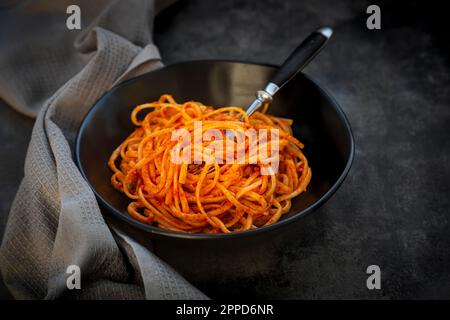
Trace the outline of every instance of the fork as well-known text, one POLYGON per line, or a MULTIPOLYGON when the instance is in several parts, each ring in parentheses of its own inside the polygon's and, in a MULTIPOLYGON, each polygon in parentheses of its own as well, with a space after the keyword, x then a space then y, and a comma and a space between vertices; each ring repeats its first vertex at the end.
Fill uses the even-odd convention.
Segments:
MULTIPOLYGON (((333 33, 333 30, 329 27, 321 27, 309 35, 289 56, 282 65, 276 72, 263 90, 258 90, 256 93, 256 99, 247 107, 246 112, 247 116, 251 115, 265 104, 269 103, 273 100, 273 96, 285 85, 310 63, 323 48, 333 33)), ((202 167, 197 167, 190 171, 191 174, 197 174, 201 172, 202 167)), ((212 167, 206 172, 208 174, 214 171, 214 167, 212 167)))

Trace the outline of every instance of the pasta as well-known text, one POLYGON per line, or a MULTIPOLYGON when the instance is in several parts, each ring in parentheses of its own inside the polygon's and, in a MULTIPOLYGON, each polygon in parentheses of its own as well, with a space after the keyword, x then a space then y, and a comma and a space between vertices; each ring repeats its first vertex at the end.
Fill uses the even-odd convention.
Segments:
POLYGON ((235 107, 214 108, 192 101, 179 104, 167 93, 157 101, 136 106, 132 112, 131 119, 136 128, 113 152, 107 164, 113 172, 111 179, 112 186, 127 196, 130 200, 127 210, 130 216, 143 223, 174 231, 192 233, 224 233, 248 230, 275 223, 290 210, 292 199, 306 190, 311 178, 311 171, 306 158, 302 152, 303 144, 292 136, 292 120, 272 116, 264 112, 256 112, 249 118, 241 108, 235 107), (202 160, 196 163, 174 161, 175 150, 179 150, 181 138, 196 139, 196 126, 200 121, 202 126, 199 134, 204 135, 212 130, 217 136, 187 149, 183 155, 202 160), (241 150, 237 142, 237 136, 226 135, 226 131, 267 130, 268 134, 260 141, 257 148, 266 147, 270 154, 270 162, 259 159, 251 149, 253 142, 250 136, 241 136, 241 150), (185 134, 173 139, 175 130, 181 130, 185 134), (230 161, 218 162, 219 155, 230 161), (275 171, 271 166, 275 161, 278 165, 275 171), (238 161, 239 151, 245 156, 238 161))

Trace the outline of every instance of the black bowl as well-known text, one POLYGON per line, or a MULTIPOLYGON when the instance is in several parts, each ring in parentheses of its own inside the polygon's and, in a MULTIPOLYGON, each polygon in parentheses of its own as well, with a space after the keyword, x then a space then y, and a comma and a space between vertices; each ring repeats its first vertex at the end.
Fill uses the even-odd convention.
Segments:
POLYGON ((81 125, 76 139, 75 158, 81 172, 93 190, 100 204, 107 212, 122 221, 148 233, 152 238, 217 239, 243 237, 275 229, 294 221, 322 205, 340 186, 350 169, 354 153, 354 142, 350 126, 343 112, 335 100, 321 87, 303 74, 298 75, 277 93, 270 110, 272 114, 293 119, 294 135, 305 144, 304 153, 309 160, 312 171, 312 180, 306 192, 293 199, 291 211, 282 217, 280 221, 272 225, 243 232, 224 234, 191 234, 169 231, 141 223, 131 218, 125 210, 129 202, 126 196, 114 189, 110 184, 111 170, 106 166, 111 153, 133 130, 129 115, 136 105, 158 99, 161 94, 171 93, 178 102, 193 100, 215 106, 227 106, 231 105, 246 106, 251 102, 257 90, 263 88, 275 70, 275 66, 239 62, 217 61, 194 61, 175 64, 143 75, 120 84, 100 98, 86 116, 81 125))

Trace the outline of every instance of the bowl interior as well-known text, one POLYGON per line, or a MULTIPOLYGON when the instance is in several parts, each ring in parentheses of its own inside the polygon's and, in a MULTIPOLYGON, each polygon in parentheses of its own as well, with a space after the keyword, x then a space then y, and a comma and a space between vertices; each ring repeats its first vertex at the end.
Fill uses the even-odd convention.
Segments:
MULTIPOLYGON (((171 93, 178 102, 194 100, 213 106, 247 106, 254 97, 256 90, 261 89, 269 80, 275 69, 271 66, 234 62, 198 61, 177 64, 149 73, 128 81, 114 88, 99 99, 83 121, 79 131, 76 144, 75 157, 81 172, 93 189, 101 205, 116 216, 152 233, 172 235, 176 233, 145 225, 131 219, 125 211, 129 201, 125 195, 113 189, 110 183, 111 172, 107 166, 107 162, 112 152, 133 130, 129 115, 136 105, 158 99, 161 94, 171 93)), ((270 110, 272 114, 293 119, 294 135, 305 144, 304 153, 309 160, 312 171, 312 178, 308 191, 293 199, 291 210, 276 225, 291 220, 319 206, 336 190, 348 171, 353 157, 353 140, 350 128, 344 115, 335 101, 317 85, 303 74, 299 74, 276 95, 270 110)))

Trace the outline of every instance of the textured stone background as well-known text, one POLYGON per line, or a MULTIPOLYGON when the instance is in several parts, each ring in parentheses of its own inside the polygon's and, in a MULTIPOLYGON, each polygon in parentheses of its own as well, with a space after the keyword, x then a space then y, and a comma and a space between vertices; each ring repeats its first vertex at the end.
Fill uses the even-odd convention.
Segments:
MULTIPOLYGON (((450 206, 449 202, 450 162, 450 105, 449 42, 443 31, 443 9, 429 1, 378 1, 382 11, 382 30, 370 31, 365 28, 367 1, 223 0, 189 0, 181 1, 161 14, 155 22, 155 38, 166 64, 193 59, 235 59, 279 64, 306 35, 320 25, 331 25, 336 33, 327 47, 305 71, 330 91, 342 106, 352 126, 356 142, 356 155, 352 169, 343 186, 324 207, 286 230, 283 236, 247 255, 236 254, 236 261, 218 265, 212 258, 209 272, 198 272, 192 267, 181 268, 182 274, 212 297, 303 298, 369 298, 374 299, 405 298, 450 298, 450 206), (365 288, 366 266, 378 264, 382 271, 382 291, 370 291, 365 288)), ((3 231, 10 205, 21 178, 23 163, 33 121, 17 114, 1 103, 0 108, 0 160, 0 237, 3 231)), ((7 297, 6 290, 0 285, 0 295, 7 297)))

